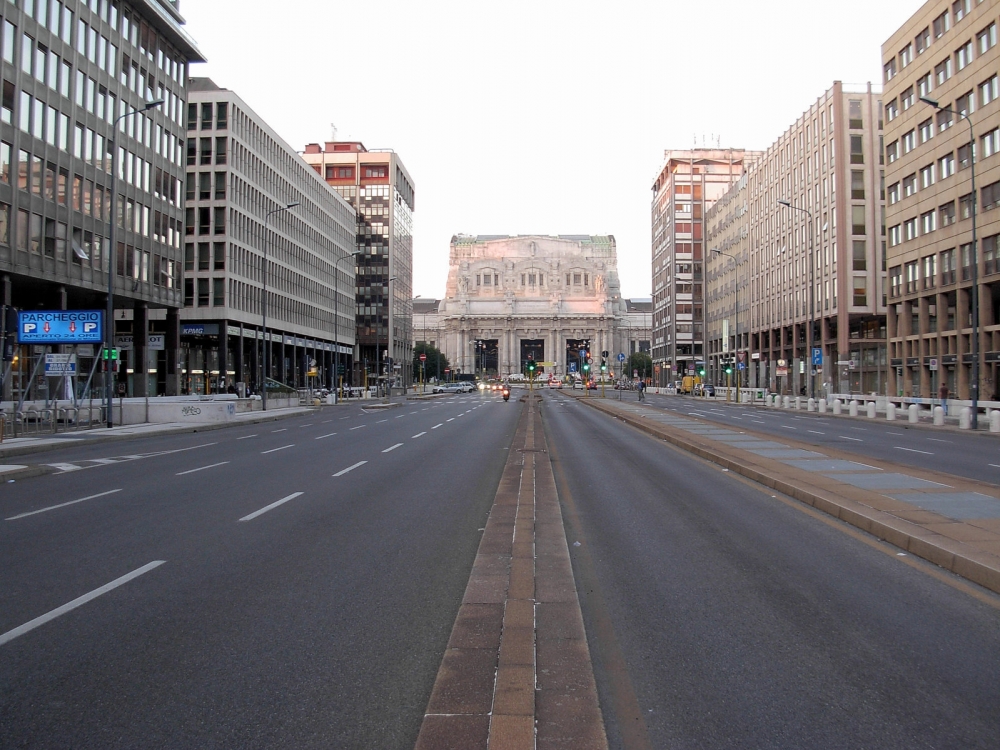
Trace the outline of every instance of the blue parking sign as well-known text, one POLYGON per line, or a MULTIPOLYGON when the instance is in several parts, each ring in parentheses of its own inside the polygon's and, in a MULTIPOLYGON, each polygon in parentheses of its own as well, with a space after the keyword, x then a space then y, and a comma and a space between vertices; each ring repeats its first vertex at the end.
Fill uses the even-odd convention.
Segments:
POLYGON ((821 366, 823 362, 822 349, 819 347, 814 347, 812 350, 812 364, 815 366, 821 366))

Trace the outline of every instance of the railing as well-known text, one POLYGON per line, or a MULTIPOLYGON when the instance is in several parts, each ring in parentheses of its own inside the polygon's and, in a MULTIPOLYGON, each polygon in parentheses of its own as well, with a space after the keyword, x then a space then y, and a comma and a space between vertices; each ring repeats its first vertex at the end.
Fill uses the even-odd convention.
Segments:
POLYGON ((55 403, 48 406, 29 405, 25 408, 8 412, 0 410, 0 440, 44 433, 55 434, 61 431, 75 431, 102 426, 105 422, 106 409, 103 404, 87 405, 82 403, 61 405, 55 403))

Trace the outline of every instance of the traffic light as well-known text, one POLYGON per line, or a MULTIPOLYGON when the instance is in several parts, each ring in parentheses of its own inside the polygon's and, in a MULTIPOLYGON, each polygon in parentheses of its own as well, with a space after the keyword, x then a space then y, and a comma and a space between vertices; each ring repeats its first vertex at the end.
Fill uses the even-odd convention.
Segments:
POLYGON ((533 375, 537 369, 537 365, 534 359, 529 359, 527 362, 527 368, 529 375, 533 375))
POLYGON ((585 376, 589 375, 590 369, 590 365, 588 362, 584 362, 582 366, 582 369, 585 376))
POLYGON ((603 373, 607 371, 607 363, 605 358, 602 358, 600 367, 602 372, 603 373))
POLYGON ((705 375, 705 369, 704 365, 703 365, 698 368, 698 375, 703 378, 705 375))
POLYGON ((732 360, 727 358, 724 362, 725 373, 728 375, 732 375, 733 371, 732 360))

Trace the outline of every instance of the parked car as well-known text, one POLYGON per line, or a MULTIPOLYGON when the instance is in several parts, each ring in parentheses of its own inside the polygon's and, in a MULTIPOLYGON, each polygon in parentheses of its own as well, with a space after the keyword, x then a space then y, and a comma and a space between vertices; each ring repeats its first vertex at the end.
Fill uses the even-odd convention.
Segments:
POLYGON ((454 393, 465 392, 465 384, 461 383, 441 383, 435 385, 432 390, 432 393, 454 393))

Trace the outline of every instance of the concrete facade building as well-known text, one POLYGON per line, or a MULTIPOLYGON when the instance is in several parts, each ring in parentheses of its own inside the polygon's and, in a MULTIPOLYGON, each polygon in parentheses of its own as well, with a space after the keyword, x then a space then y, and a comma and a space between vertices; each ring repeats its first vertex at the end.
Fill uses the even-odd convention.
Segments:
POLYGON ((815 371, 814 392, 886 392, 884 232, 880 93, 870 85, 848 86, 836 81, 772 146, 756 156, 745 172, 707 213, 705 266, 708 373, 710 383, 725 384, 721 360, 743 358, 742 384, 795 394, 808 390, 810 371, 815 371), (813 321, 812 347, 822 349, 822 366, 813 367, 807 348, 809 321, 813 321))
MULTIPOLYGON (((203 61, 200 53, 185 31, 175 2, 164 0, 114 0, 91 3, 44 0, 9 0, 0 6, 0 65, 4 82, 0 133, 0 302, 23 309, 105 309, 109 266, 112 262, 116 333, 133 336, 135 347, 118 376, 132 395, 178 392, 179 311, 182 304, 184 125, 188 62, 203 61), (108 241, 112 210, 110 145, 114 120, 125 114, 117 132, 118 168, 117 248, 110 248, 108 241), (152 350, 146 345, 149 330, 164 336, 164 349, 152 350), (145 103, 162 99, 160 107, 141 113, 145 103)), ((23 346, 5 381, 4 396, 44 398, 49 394, 32 383, 31 372, 40 355, 23 346)), ((100 347, 78 348, 80 377, 75 392, 80 395, 100 347)), ((91 382, 95 393, 102 391, 100 374, 91 382)))
POLYGON ((973 365, 972 257, 978 263, 980 377, 979 399, 1000 399, 1000 263, 997 246, 1000 229, 1000 96, 997 26, 1000 21, 1000 3, 995 0, 932 0, 923 4, 883 45, 886 163, 889 288, 890 391, 894 394, 935 399, 942 382, 954 397, 970 399, 973 365), (973 212, 975 208, 977 236, 973 255, 973 212), (942 110, 920 100, 921 96, 936 101, 942 110), (974 163, 976 190, 971 188, 974 163), (976 139, 970 140, 970 122, 976 139))
POLYGON ((308 144, 302 156, 325 181, 341 194, 355 209, 357 222, 356 235, 357 268, 356 315, 358 349, 356 363, 355 382, 388 375, 388 331, 391 318, 393 332, 391 357, 395 365, 394 381, 398 386, 412 383, 411 367, 413 346, 412 313, 412 275, 413 253, 412 227, 415 198, 414 183, 399 156, 391 150, 367 150, 361 142, 331 142, 323 144, 308 144), (389 309, 390 294, 392 299, 391 316, 389 309))
POLYGON ((733 149, 695 149, 684 151, 666 151, 664 161, 652 186, 652 234, 653 330, 652 355, 658 385, 664 385, 704 362, 704 218, 707 211, 743 172, 745 159, 752 158, 751 153, 733 149))
POLYGON ((556 236, 456 235, 451 240, 450 263, 445 298, 435 305, 419 306, 417 339, 435 343, 458 372, 505 376, 523 371, 526 360, 555 362, 544 371, 564 376, 578 361, 580 348, 586 348, 599 359, 601 350, 612 352, 627 345, 620 335, 620 323, 627 310, 620 294, 615 239, 611 236, 562 235, 556 236))
POLYGON ((223 391, 232 383, 243 383, 255 393, 262 389, 263 346, 269 346, 267 378, 290 387, 333 387, 337 362, 349 369, 355 346, 354 285, 355 210, 334 190, 237 95, 205 78, 192 78, 189 84, 184 272, 184 306, 181 329, 182 392, 203 393, 223 391), (267 289, 267 341, 262 320, 265 280, 267 289), (282 211, 290 202, 300 205, 282 211))

